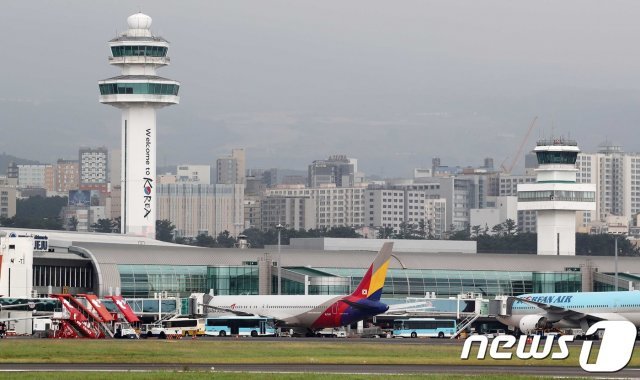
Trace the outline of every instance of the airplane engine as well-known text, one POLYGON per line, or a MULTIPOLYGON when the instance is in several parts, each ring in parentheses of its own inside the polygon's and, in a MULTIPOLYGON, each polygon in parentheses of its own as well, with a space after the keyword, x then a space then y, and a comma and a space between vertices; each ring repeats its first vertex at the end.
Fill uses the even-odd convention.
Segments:
POLYGON ((549 322, 548 322, 547 318, 542 315, 526 315, 520 320, 519 324, 519 328, 522 333, 527 334, 537 329, 542 329, 546 328, 551 327, 549 322))

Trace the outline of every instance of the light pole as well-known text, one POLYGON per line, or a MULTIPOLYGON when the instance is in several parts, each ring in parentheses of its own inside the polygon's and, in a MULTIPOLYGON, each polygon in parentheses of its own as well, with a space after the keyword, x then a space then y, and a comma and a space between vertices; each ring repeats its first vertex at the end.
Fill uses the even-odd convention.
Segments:
POLYGON ((278 239, 277 243, 278 251, 278 271, 277 288, 278 286, 277 293, 279 295, 281 295, 281 231, 284 227, 283 225, 279 223, 280 224, 276 225, 278 239))
POLYGON ((614 251, 615 249, 614 256, 614 266, 615 274, 614 278, 615 283, 614 287, 614 291, 618 291, 618 236, 614 236, 614 251))

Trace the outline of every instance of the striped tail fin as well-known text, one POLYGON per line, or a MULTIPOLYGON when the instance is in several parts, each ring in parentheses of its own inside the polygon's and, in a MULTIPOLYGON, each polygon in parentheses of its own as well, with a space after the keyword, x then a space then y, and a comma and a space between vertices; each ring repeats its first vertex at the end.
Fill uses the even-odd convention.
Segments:
POLYGON ((351 296, 358 298, 366 298, 372 301, 379 301, 381 296, 391 255, 392 254, 393 242, 386 242, 383 245, 357 288, 351 296))

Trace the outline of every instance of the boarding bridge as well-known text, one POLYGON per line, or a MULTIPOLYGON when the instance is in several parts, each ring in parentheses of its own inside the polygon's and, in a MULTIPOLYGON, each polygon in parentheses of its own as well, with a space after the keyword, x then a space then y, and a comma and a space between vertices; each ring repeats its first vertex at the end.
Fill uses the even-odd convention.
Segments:
POLYGON ((490 311, 493 300, 488 300, 483 298, 482 294, 470 293, 465 293, 448 299, 438 298, 433 294, 428 294, 422 298, 408 297, 401 303, 389 303, 389 311, 376 317, 377 319, 426 318, 444 318, 455 319, 459 321, 457 330, 452 338, 456 338, 481 317, 491 317, 490 311))

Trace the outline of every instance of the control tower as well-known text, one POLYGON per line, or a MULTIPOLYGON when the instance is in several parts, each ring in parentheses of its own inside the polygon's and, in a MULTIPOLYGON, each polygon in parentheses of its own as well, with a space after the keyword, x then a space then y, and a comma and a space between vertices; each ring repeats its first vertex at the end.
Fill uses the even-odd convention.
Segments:
POLYGON ((99 81, 100 102, 119 108, 122 112, 122 148, 121 183, 122 187, 121 218, 122 233, 155 239, 156 205, 156 109, 179 103, 178 91, 180 86, 179 82, 156 75, 156 69, 167 65, 171 62, 167 54, 169 44, 167 40, 153 35, 150 30, 152 18, 140 12, 127 18, 129 29, 118 37, 109 41, 111 52, 109 63, 121 68, 122 75, 99 81))
POLYGON ((576 229, 576 211, 595 211, 596 207, 595 198, 595 184, 576 184, 576 160, 580 149, 575 141, 560 138, 556 139, 538 141, 534 150, 539 166, 535 169, 537 176, 536 183, 518 185, 518 210, 537 210, 537 255, 575 255, 576 229))

